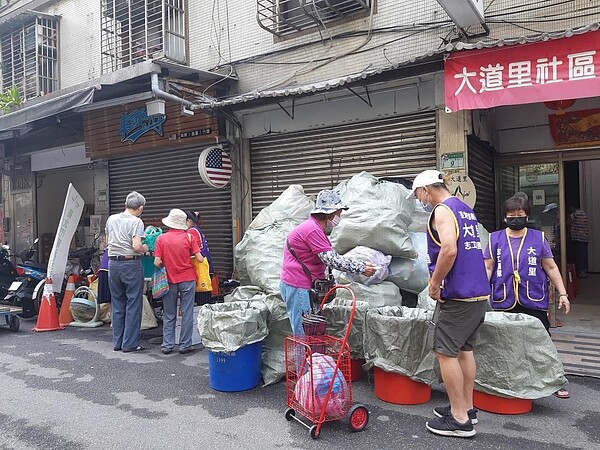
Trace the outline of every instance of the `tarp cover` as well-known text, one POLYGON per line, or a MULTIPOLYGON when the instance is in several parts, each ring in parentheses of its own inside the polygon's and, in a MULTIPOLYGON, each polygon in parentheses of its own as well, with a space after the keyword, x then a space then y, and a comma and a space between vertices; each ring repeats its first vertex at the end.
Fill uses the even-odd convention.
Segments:
POLYGON ((343 212, 340 224, 333 229, 330 238, 335 249, 342 254, 359 245, 366 246, 380 251, 387 255, 413 258, 417 257, 407 230, 412 221, 412 215, 415 205, 415 201, 405 199, 409 191, 403 186, 394 182, 381 181, 367 172, 362 172, 337 186, 342 199, 349 209, 343 212))
POLYGON ((528 399, 534 399, 549 396, 564 386, 567 381, 564 375, 564 369, 554 344, 541 322, 536 318, 523 314, 506 313, 494 311, 486 313, 486 319, 480 330, 480 336, 475 349, 477 368, 475 386, 477 390, 494 395, 528 399))
POLYGON ((262 362, 261 371, 264 385, 276 383, 285 377, 285 368, 284 343, 285 337, 292 334, 291 327, 284 302, 278 294, 268 294, 262 291, 259 287, 253 286, 240 286, 234 290, 228 298, 232 301, 236 301, 247 300, 264 304, 269 309, 268 328, 268 336, 262 341, 262 362))
POLYGON ((265 303, 245 301, 237 301, 235 302, 202 305, 198 317, 198 329, 204 346, 213 352, 233 352, 241 347, 261 341, 268 335, 267 323, 269 315, 269 311, 265 303))
MULTIPOLYGON (((344 337, 346 330, 348 326, 352 309, 352 301, 335 298, 324 306, 323 314, 327 321, 327 334, 340 338, 344 337)), ((356 359, 364 359, 363 343, 364 327, 367 312, 369 304, 361 301, 357 301, 355 314, 350 331, 348 342, 351 353, 351 358, 356 359)))
MULTIPOLYGON (((399 288, 395 284, 385 281, 375 285, 367 286, 357 282, 348 283, 340 282, 340 284, 344 284, 350 287, 353 291, 357 300, 367 302, 370 307, 395 306, 401 306, 402 298, 399 288)), ((351 293, 344 289, 340 289, 336 291, 336 297, 348 300, 352 299, 351 293)))
POLYGON ((427 344, 427 336, 429 328, 428 322, 432 316, 432 312, 416 308, 398 307, 382 307, 368 310, 366 316, 364 334, 364 354, 366 362, 363 368, 368 370, 375 366, 386 371, 407 376, 414 380, 430 385, 439 381, 434 368, 435 356, 427 344))

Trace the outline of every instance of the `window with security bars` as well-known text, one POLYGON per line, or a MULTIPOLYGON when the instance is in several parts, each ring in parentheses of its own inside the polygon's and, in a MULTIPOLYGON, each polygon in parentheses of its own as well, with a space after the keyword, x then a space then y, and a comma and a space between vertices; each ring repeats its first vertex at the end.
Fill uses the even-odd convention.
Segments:
POLYGON ((38 16, 25 21, 9 22, 0 33, 0 42, 2 85, 2 91, 16 87, 23 101, 59 90, 58 55, 58 20, 46 17, 38 16))
POLYGON ((259 25, 267 31, 277 36, 284 36, 304 30, 319 27, 326 27, 326 24, 347 18, 370 11, 372 0, 257 0, 257 20, 259 25))
POLYGON ((186 49, 186 37, 185 0, 101 0, 101 31, 102 73, 108 73, 150 59, 165 58, 183 64, 187 64, 186 49))

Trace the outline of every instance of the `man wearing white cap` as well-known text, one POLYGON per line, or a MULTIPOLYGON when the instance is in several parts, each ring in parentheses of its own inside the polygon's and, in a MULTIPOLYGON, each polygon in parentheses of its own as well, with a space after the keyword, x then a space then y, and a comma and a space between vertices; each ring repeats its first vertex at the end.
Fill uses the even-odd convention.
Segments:
POLYGON ((339 224, 342 211, 349 209, 342 201, 338 193, 331 190, 323 190, 317 196, 316 205, 307 220, 292 230, 288 236, 284 249, 284 259, 280 277, 280 291, 286 307, 294 335, 305 335, 302 325, 302 314, 310 311, 310 305, 309 292, 315 279, 325 279, 325 271, 327 266, 343 271, 353 273, 361 273, 366 276, 372 276, 376 270, 376 266, 369 262, 360 261, 339 255, 333 248, 325 232, 326 227, 333 228, 339 224))
POLYGON ((484 321, 490 289, 480 243, 477 219, 472 209, 458 198, 451 195, 440 172, 436 170, 426 170, 416 177, 408 198, 415 196, 424 209, 431 212, 428 222, 428 260, 430 276, 429 296, 437 301, 436 310, 438 317, 435 325, 433 348, 439 363, 442 376, 451 406, 434 408, 436 417, 426 423, 427 429, 433 433, 444 436, 470 437, 475 435, 473 424, 477 422, 477 410, 473 408, 472 397, 476 368, 473 350, 481 325, 484 321))
POLYGON ((171 209, 168 216, 162 219, 163 224, 171 229, 157 237, 154 264, 157 267, 165 266, 170 289, 163 298, 163 339, 161 350, 163 354, 171 354, 175 345, 175 331, 177 316, 177 301, 179 297, 181 312, 181 327, 179 347, 179 354, 186 354, 195 350, 192 346, 193 326, 193 311, 195 298, 196 272, 190 260, 193 255, 198 261, 203 262, 199 241, 186 231, 188 227, 186 213, 179 209, 171 209))

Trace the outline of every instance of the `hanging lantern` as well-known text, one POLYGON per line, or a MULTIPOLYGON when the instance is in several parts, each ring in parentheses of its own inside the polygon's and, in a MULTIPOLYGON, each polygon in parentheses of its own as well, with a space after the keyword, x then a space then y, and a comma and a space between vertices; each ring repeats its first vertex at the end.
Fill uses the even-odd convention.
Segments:
POLYGON ((565 110, 569 108, 575 104, 576 100, 574 99, 570 99, 568 100, 564 100, 550 101, 544 102, 544 105, 551 110, 555 110, 557 115, 561 115, 565 113, 565 110))

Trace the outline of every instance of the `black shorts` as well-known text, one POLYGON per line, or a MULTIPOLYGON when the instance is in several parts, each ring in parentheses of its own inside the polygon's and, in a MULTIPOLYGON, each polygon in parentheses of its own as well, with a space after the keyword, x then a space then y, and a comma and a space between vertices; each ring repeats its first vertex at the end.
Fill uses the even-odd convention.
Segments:
POLYGON ((479 301, 460 301, 448 299, 443 303, 439 303, 438 307, 440 308, 435 327, 433 347, 434 352, 442 354, 451 357, 457 357, 460 351, 472 351, 479 334, 479 329, 484 322, 485 316, 489 303, 487 300, 479 301))

